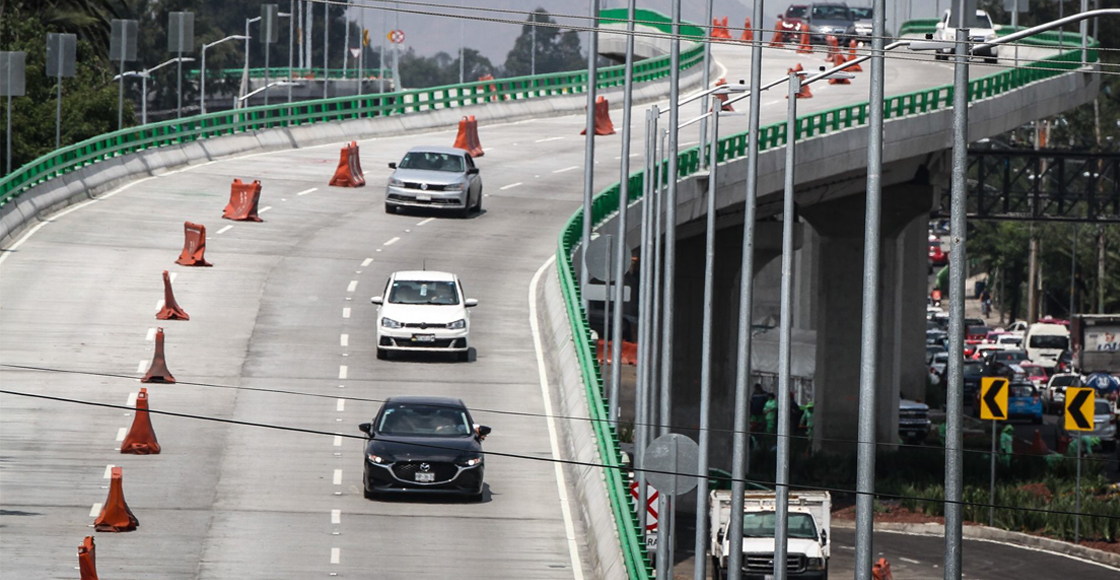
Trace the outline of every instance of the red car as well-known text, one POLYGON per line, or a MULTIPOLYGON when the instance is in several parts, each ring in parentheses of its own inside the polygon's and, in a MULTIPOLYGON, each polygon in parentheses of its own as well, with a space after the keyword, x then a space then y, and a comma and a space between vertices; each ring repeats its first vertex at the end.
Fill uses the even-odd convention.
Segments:
POLYGON ((784 42, 799 42, 801 31, 808 31, 808 24, 805 18, 809 15, 809 5, 792 5, 787 8, 784 14, 778 15, 779 24, 784 32, 784 42))
POLYGON ((934 237, 929 240, 928 250, 928 254, 931 265, 936 266, 944 266, 948 260, 948 254, 942 250, 940 240, 934 237))

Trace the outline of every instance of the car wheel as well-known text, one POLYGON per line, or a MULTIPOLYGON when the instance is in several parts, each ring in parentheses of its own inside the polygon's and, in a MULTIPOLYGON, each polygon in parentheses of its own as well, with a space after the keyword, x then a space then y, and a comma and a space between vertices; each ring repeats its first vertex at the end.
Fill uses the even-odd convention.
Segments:
POLYGON ((474 211, 477 213, 481 213, 482 209, 482 203, 483 193, 480 187, 477 201, 474 207, 474 211))
POLYGON ((469 198, 468 198, 462 208, 457 210, 457 217, 464 219, 469 217, 471 213, 471 206, 469 203, 469 198))

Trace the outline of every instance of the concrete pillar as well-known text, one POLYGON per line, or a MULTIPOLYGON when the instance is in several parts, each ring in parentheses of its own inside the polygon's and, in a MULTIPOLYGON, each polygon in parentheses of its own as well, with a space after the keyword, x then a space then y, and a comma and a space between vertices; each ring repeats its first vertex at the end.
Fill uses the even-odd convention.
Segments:
MULTIPOLYGON (((801 213, 819 234, 818 270, 815 297, 817 341, 815 383, 815 443, 818 449, 840 453, 855 452, 854 444, 836 444, 835 440, 855 440, 857 428, 861 321, 864 196, 850 196, 805 207, 801 213)), ((926 262, 920 246, 925 240, 925 222, 932 203, 932 188, 926 185, 906 184, 885 189, 883 210, 879 334, 879 395, 877 401, 878 441, 890 443, 897 441, 897 404, 904 389, 908 396, 924 393, 924 319, 926 262)))

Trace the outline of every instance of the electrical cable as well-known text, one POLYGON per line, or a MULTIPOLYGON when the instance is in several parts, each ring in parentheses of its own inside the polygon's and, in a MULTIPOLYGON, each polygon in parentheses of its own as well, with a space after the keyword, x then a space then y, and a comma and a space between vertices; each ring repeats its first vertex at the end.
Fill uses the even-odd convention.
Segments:
MULTIPOLYGON (((180 380, 175 384, 180 385, 274 394, 278 394, 347 401, 383 404, 387 399, 316 393, 286 389, 277 389, 185 381, 180 380)), ((485 414, 550 419, 563 421, 610 424, 610 420, 565 415, 482 408, 471 408, 472 414, 485 414)), ((129 375, 88 371, 81 371, 24 365, 0 364, 0 368, 7 368, 21 370, 113 378, 135 381, 137 377, 129 375)), ((945 447, 935 447, 918 444, 876 442, 875 446, 895 447, 933 451, 945 451, 945 447)), ((827 443, 860 444, 857 440, 821 437, 819 441, 827 443)), ((700 431, 698 427, 670 424, 669 429, 674 432, 700 431)), ((1090 461, 1107 464, 1120 462, 1118 459, 1090 457, 1083 457, 1083 461, 1090 461)), ((708 428, 709 433, 729 434, 733 435, 737 432, 732 428, 708 428)), ((1043 457, 1033 453, 1000 453, 1001 456, 1018 457, 1043 457)), ((748 431, 749 435, 761 438, 782 437, 775 433, 759 433, 748 431)), ((790 434, 785 437, 812 443, 813 437, 790 434)), ((963 452, 984 455, 989 455, 990 451, 965 448, 963 452)), ((632 423, 636 426, 661 427, 659 423, 642 424, 632 423)), ((1063 460, 1072 460, 1076 458, 1063 455, 1056 455, 1063 460)))
MULTIPOLYGON (((955 504, 967 507, 990 508, 1051 515, 1078 516, 1120 520, 1120 516, 1060 510, 1046 510, 1016 506, 1001 505, 978 502, 956 501, 872 492, 865 492, 835 487, 787 484, 790 489, 811 490, 820 490, 843 494, 868 495, 878 499, 883 499, 941 504, 955 504)), ((368 441, 368 437, 364 436, 277 424, 238 420, 211 416, 153 409, 149 408, 147 413, 173 417, 306 434, 329 436, 368 441)), ((629 471, 693 478, 698 478, 701 474, 673 471, 645 469, 637 470, 629 466, 608 464, 495 451, 480 451, 481 455, 572 466, 629 471)), ((97 407, 135 411, 136 407, 4 389, 0 389, 2 394, 97 407)), ((413 441, 393 440, 394 444, 433 450, 462 452, 457 448, 413 441)), ((707 478, 729 482, 741 481, 752 484, 773 487, 777 486, 773 481, 744 478, 737 480, 729 476, 713 476, 709 473, 707 478)))

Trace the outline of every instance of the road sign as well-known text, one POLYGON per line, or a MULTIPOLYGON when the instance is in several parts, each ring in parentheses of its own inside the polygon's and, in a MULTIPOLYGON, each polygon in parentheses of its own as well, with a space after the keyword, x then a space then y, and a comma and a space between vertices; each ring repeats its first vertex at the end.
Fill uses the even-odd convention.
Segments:
MULTIPOLYGON (((646 531, 657 531, 658 513, 657 508, 659 495, 657 490, 651 485, 647 484, 647 502, 646 531)), ((630 484, 629 490, 635 507, 639 498, 639 483, 635 481, 630 484)))
POLYGON ((362 34, 362 46, 369 46, 370 41, 369 30, 367 29, 363 29, 362 34))
POLYGON ((277 4, 263 4, 260 6, 261 22, 261 40, 262 44, 266 44, 276 43, 279 39, 279 13, 277 4))
POLYGON ((47 42, 46 77, 75 77, 76 46, 76 35, 64 33, 47 33, 47 42))
POLYGON ((170 12, 168 15, 169 19, 168 30, 168 52, 183 53, 193 52, 194 48, 194 12, 170 12))
MULTIPOLYGON (((590 242, 586 258, 588 272, 592 278, 605 281, 609 278, 616 283, 614 268, 616 266, 618 242, 617 236, 601 235, 590 242), (607 247, 610 240, 611 248, 607 247)), ((632 259, 633 250, 628 243, 624 255, 624 260, 632 259)), ((630 266, 628 262, 625 270, 629 271, 630 266)))
POLYGON ((1007 420, 1008 395, 1008 379, 1000 377, 983 377, 981 385, 981 420, 1007 420))
POLYGON ((405 38, 405 34, 402 30, 396 29, 389 32, 387 36, 388 40, 395 44, 400 44, 404 42, 405 38))
POLYGON ((645 475, 648 483, 670 497, 678 496, 687 493, 697 486, 698 455, 699 447, 692 439, 680 434, 671 433, 657 438, 647 449, 643 457, 643 469, 648 470, 645 475))
POLYGON ((112 19, 111 24, 110 51, 110 60, 116 62, 137 60, 137 50, 138 20, 131 20, 112 19))
POLYGON ((1095 392, 1093 388, 1079 387, 1067 387, 1065 394, 1065 422, 1064 426, 1066 430, 1089 431, 1094 430, 1094 420, 1095 392))

